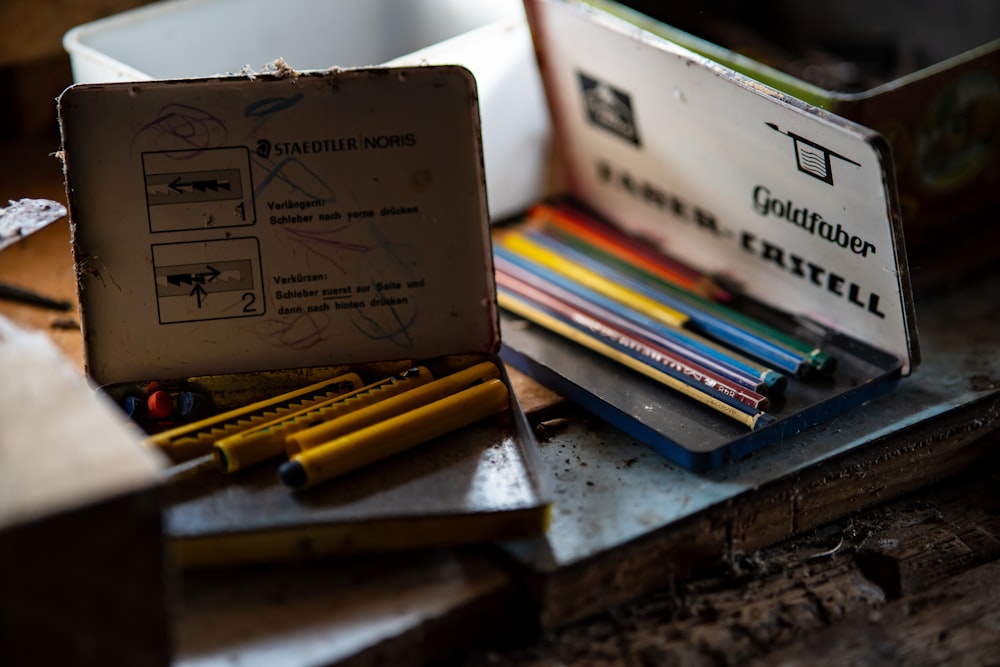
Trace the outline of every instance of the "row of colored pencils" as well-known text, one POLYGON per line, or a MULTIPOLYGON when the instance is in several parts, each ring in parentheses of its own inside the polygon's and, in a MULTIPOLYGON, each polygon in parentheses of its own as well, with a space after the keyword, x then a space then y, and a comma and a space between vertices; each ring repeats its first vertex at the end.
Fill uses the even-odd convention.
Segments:
POLYGON ((784 394, 790 375, 801 379, 811 374, 833 374, 837 360, 819 348, 728 306, 730 294, 704 275, 567 203, 538 204, 529 211, 524 225, 497 231, 494 252, 499 304, 506 310, 624 365, 755 430, 776 421, 769 411, 772 400, 784 394))

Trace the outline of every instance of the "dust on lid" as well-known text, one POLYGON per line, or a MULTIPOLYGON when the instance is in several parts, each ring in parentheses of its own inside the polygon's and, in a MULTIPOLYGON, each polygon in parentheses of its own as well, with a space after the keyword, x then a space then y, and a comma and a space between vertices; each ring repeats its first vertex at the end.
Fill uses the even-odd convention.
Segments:
POLYGON ((644 236, 671 254, 707 271, 724 275, 750 295, 793 314, 805 315, 900 357, 904 375, 920 360, 891 156, 883 138, 872 131, 790 97, 595 8, 569 1, 529 0, 527 8, 571 193, 627 230, 644 236))
POLYGON ((59 107, 88 372, 99 383, 437 356, 446 354, 495 351, 499 344, 475 81, 464 67, 432 67, 364 69, 207 79, 71 86, 60 98, 59 107))

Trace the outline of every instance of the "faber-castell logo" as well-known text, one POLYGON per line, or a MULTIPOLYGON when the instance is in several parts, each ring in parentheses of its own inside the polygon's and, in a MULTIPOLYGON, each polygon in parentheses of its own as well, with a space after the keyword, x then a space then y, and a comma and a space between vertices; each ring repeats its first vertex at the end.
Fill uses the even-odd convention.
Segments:
POLYGON ((837 158, 853 165, 860 166, 860 164, 817 143, 792 132, 781 130, 775 123, 765 122, 767 126, 779 133, 788 136, 793 140, 796 162, 799 171, 834 186, 832 158, 837 158))
POLYGON ((578 73, 580 83, 588 118, 592 123, 605 129, 638 146, 640 143, 629 95, 607 84, 596 80, 582 73, 578 73))

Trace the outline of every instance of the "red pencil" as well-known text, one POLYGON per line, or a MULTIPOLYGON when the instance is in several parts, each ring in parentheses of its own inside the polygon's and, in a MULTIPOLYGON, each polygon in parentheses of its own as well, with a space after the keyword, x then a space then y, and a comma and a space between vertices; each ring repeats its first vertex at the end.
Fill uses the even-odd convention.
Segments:
POLYGON ((758 410, 767 410, 771 403, 767 397, 737 384, 648 340, 639 338, 620 326, 615 315, 602 309, 595 305, 586 312, 498 268, 496 274, 498 285, 514 293, 530 300, 556 313, 597 336, 609 339, 636 352, 651 363, 669 367, 694 382, 758 410))

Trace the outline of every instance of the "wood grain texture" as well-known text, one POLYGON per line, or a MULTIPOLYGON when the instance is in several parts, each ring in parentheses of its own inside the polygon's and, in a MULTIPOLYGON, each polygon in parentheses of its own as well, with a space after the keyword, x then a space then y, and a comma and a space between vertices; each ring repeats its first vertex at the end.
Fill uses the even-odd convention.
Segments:
POLYGON ((996 515, 1000 478, 993 467, 1000 459, 993 455, 981 467, 808 531, 795 538, 758 550, 736 554, 709 572, 673 583, 588 619, 544 632, 530 644, 468 653, 458 667, 485 667, 500 664, 516 667, 581 664, 609 667, 712 667, 746 665, 993 665, 1000 647, 996 515), (893 593, 894 581, 871 571, 868 556, 873 550, 905 562, 924 552, 924 576, 911 577, 904 592, 893 593), (963 555, 951 557, 957 544, 963 555))
POLYGON ((165 559, 161 526, 159 474, 163 461, 142 447, 138 434, 126 426, 120 412, 85 382, 77 367, 66 359, 43 332, 24 330, 0 316, 0 364, 5 378, 0 384, 0 654, 0 664, 166 665, 170 652, 165 559))

